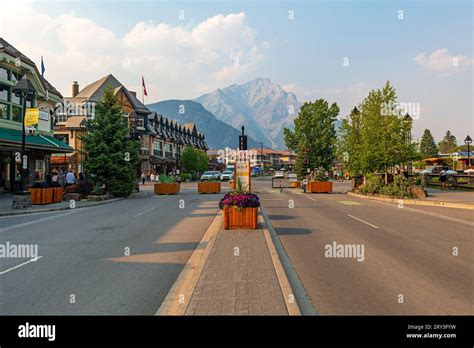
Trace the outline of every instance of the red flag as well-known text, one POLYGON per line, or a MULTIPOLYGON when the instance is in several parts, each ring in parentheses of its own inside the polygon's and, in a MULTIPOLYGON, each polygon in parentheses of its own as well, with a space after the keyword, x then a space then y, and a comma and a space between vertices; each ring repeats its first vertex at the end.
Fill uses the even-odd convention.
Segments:
POLYGON ((144 96, 148 96, 147 93, 147 92, 144 79, 142 75, 142 80, 143 94, 144 96))

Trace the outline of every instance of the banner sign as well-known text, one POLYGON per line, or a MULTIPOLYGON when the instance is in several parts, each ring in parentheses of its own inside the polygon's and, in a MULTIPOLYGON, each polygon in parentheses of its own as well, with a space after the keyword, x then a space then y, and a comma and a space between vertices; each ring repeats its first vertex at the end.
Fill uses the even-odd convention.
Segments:
POLYGON ((40 112, 39 109, 33 108, 27 108, 25 114, 25 127, 31 126, 35 126, 38 124, 39 120, 39 116, 40 112))
POLYGON ((251 191, 250 161, 237 161, 236 160, 234 168, 235 172, 234 178, 235 186, 236 188, 237 186, 238 181, 240 181, 245 192, 246 191, 251 191))

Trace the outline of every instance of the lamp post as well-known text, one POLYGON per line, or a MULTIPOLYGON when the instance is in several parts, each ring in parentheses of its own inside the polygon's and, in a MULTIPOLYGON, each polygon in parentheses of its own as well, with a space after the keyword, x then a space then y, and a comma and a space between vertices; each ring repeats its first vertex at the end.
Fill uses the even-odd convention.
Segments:
POLYGON ((28 187, 28 158, 26 152, 26 133, 25 124, 26 106, 26 102, 27 98, 34 98, 36 94, 36 91, 32 83, 25 76, 17 83, 13 89, 13 93, 17 96, 21 98, 22 106, 22 132, 21 155, 21 186, 20 191, 16 193, 17 196, 21 196, 19 203, 19 198, 14 196, 14 200, 13 205, 16 208, 21 208, 29 206, 30 199, 29 194, 28 187))
POLYGON ((468 168, 469 170, 471 166, 470 153, 470 145, 472 142, 472 140, 468 134, 464 140, 464 142, 467 146, 468 158, 468 168))

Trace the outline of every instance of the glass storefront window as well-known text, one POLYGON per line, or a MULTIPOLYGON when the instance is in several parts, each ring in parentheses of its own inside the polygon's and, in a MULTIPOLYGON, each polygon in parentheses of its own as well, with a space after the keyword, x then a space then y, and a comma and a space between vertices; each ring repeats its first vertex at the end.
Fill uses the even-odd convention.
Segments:
POLYGON ((8 99, 9 87, 4 85, 0 85, 0 100, 7 101, 8 101, 8 99))
POLYGON ((12 121, 19 122, 21 122, 22 118, 22 108, 14 105, 12 107, 12 121))
POLYGON ((0 103, 0 118, 5 119, 9 119, 8 112, 8 108, 9 106, 5 104, 0 103))

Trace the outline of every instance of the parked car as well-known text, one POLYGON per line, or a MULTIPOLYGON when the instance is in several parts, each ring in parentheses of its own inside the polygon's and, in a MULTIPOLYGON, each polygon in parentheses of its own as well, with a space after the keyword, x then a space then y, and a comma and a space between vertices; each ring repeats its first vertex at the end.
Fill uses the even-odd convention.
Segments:
POLYGON ((233 175, 235 174, 231 171, 224 171, 223 173, 222 171, 221 180, 224 181, 233 180, 233 175))
POLYGON ((297 179, 297 175, 294 173, 290 173, 289 175, 288 173, 288 178, 290 181, 291 182, 295 182, 299 181, 297 179))
POLYGON ((218 180, 218 177, 215 171, 207 171, 203 173, 201 177, 201 181, 212 180, 218 180))
POLYGON ((274 175, 274 178, 285 178, 285 173, 282 171, 276 171, 274 175))
POLYGON ((220 171, 213 171, 213 173, 216 177, 217 180, 221 180, 221 175, 222 175, 220 171))

